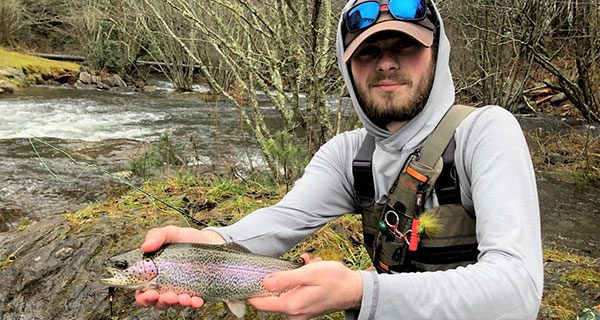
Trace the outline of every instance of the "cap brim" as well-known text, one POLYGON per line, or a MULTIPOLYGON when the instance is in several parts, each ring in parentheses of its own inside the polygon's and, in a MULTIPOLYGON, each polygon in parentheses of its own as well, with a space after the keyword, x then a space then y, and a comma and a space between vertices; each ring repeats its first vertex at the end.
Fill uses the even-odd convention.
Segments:
POLYGON ((388 20, 376 24, 370 27, 355 38, 348 46, 344 52, 343 57, 345 63, 347 63, 362 42, 372 35, 382 31, 396 31, 404 33, 413 38, 426 47, 431 47, 433 43, 434 32, 417 24, 409 22, 396 20, 388 20))

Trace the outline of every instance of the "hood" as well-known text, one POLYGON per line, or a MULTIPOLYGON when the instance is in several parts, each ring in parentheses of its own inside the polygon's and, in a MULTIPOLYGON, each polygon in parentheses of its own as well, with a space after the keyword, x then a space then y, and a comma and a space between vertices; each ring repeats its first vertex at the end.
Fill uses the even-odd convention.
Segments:
POLYGON ((365 114, 358 101, 356 91, 353 85, 347 64, 343 62, 344 46, 342 34, 343 17, 348 10, 355 4, 356 0, 351 0, 345 6, 340 17, 337 33, 337 53, 339 66, 353 103, 355 109, 366 130, 376 138, 378 146, 391 153, 412 151, 421 145, 434 129, 444 115, 454 103, 455 95, 454 86, 449 66, 450 47, 438 9, 432 1, 434 12, 439 22, 439 41, 435 76, 430 95, 422 112, 406 124, 397 132, 391 132, 374 124, 365 114))

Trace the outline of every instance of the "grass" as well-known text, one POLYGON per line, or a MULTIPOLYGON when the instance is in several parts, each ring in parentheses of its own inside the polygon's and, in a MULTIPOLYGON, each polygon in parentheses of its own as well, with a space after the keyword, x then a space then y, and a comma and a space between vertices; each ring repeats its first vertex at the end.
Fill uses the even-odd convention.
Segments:
POLYGON ((570 178, 571 182, 579 186, 592 185, 598 187, 600 186, 600 152, 600 137, 596 137, 590 132, 579 132, 574 129, 564 133, 552 133, 540 129, 535 131, 526 132, 525 135, 529 145, 533 161, 536 168, 543 168, 549 171, 555 170, 560 176, 565 176, 570 178), (557 156, 562 160, 558 163, 550 164, 548 159, 552 156, 557 156))
MULTIPOLYGON (((194 217, 210 224, 221 225, 234 222, 240 219, 248 213, 261 207, 273 204, 278 200, 281 195, 275 191, 275 187, 265 187, 257 184, 253 185, 245 184, 239 181, 214 179, 203 180, 182 175, 178 175, 162 181, 150 180, 142 185, 142 189, 174 206, 182 208, 191 203, 200 205, 208 203, 215 203, 217 207, 207 212, 205 211, 194 213, 194 217)), ((178 217, 178 213, 162 204, 149 198, 140 192, 133 190, 119 196, 115 196, 104 201, 92 204, 81 210, 74 212, 68 212, 63 215, 74 229, 84 229, 106 216, 121 217, 127 220, 136 221, 142 219, 147 222, 142 225, 153 225, 152 221, 157 222, 166 217, 178 217)))
POLYGON ((542 319, 547 319, 568 320, 575 319, 584 309, 592 306, 598 303, 597 298, 597 293, 600 292, 600 260, 552 248, 544 248, 544 264, 545 282, 544 295, 542 301, 541 311, 542 319))
POLYGON ((27 75, 27 80, 31 83, 39 83, 45 79, 54 78, 62 74, 69 72, 75 72, 79 71, 79 65, 74 63, 68 62, 55 61, 51 60, 10 51, 0 48, 0 67, 10 67, 22 70, 27 75))

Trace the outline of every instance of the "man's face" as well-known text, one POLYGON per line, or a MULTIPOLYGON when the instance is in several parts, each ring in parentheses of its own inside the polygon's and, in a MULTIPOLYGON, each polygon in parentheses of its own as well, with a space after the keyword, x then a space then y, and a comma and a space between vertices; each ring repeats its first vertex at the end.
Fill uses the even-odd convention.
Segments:
POLYGON ((364 41, 350 60, 352 76, 364 111, 371 121, 383 128, 393 122, 403 122, 411 119, 423 109, 428 98, 432 86, 435 73, 435 65, 433 49, 425 47, 406 35, 396 32, 381 32, 369 38, 364 41))

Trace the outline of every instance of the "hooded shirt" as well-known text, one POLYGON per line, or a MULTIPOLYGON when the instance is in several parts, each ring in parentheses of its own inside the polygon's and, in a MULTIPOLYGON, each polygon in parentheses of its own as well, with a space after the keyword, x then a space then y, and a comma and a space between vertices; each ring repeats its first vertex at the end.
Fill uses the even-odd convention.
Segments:
MULTIPOLYGON (((455 133, 455 163, 460 183, 462 203, 474 206, 476 214, 476 233, 480 253, 477 262, 469 266, 445 271, 390 274, 378 274, 373 271, 361 271, 363 282, 363 293, 360 311, 346 311, 346 317, 352 319, 536 319, 543 288, 543 271, 539 209, 534 172, 528 149, 519 124, 509 112, 498 106, 485 106, 474 111, 460 124, 455 133)), ((396 132, 391 132, 374 124, 364 113, 357 97, 348 66, 342 59, 344 49, 341 18, 337 34, 337 51, 339 66, 354 106, 364 128, 340 134, 321 146, 292 190, 276 205, 254 211, 233 225, 213 230, 219 233, 228 241, 234 241, 259 254, 279 256, 335 218, 355 211, 352 164, 367 132, 375 137, 376 145, 372 162, 376 201, 381 204, 386 201, 389 189, 398 176, 408 156, 420 147, 455 101, 454 87, 449 65, 450 47, 439 12, 433 4, 439 25, 437 65, 430 95, 422 111, 396 132)), ((435 195, 426 202, 427 207, 438 205, 435 195)), ((343 10, 341 17, 353 6, 355 1, 349 1, 343 10)))

